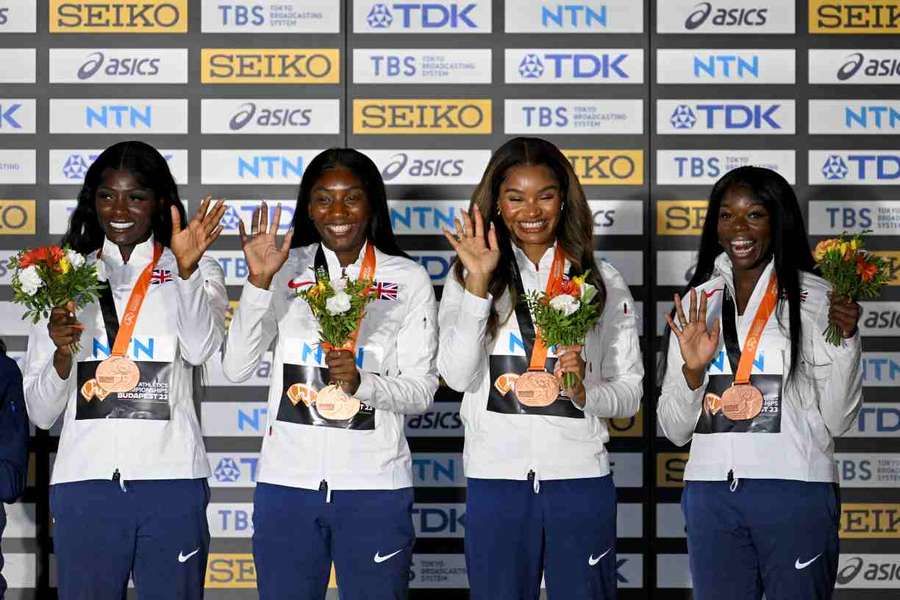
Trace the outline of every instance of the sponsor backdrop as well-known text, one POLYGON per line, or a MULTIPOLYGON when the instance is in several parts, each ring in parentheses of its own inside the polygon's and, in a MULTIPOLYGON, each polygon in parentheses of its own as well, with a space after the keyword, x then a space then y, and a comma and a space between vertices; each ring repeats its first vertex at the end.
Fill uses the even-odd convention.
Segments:
MULTIPOLYGON (((404 247, 428 270, 439 294, 453 257, 439 233, 464 207, 493 150, 511 135, 543 135, 561 147, 576 169, 593 207, 597 255, 623 271, 641 310, 648 373, 644 407, 635 418, 613 422, 610 446, 619 494, 618 580, 622 598, 687 598, 690 585, 680 499, 686 452, 658 436, 655 419, 653 360, 671 296, 691 275, 709 186, 727 170, 748 163, 777 169, 797 188, 814 241, 844 231, 873 230, 872 243, 900 272, 900 73, 900 0, 431 0, 422 2, 359 0, 0 0, 0 322, 13 356, 22 359, 28 327, 10 300, 8 258, 17 249, 57 240, 64 230, 86 168, 102 148, 120 139, 141 138, 162 149, 189 205, 208 192, 229 199, 224 234, 212 252, 225 270, 234 307, 247 272, 235 232, 260 200, 284 203, 290 217, 304 165, 322 148, 350 145, 369 153, 382 170, 391 203, 392 223, 404 247)), ((879 301, 866 303, 863 319, 865 407, 852 431, 837 441, 836 461, 843 488, 842 549, 837 598, 874 598, 900 586, 900 410, 895 391, 900 369, 900 274, 879 301)), ((200 413, 213 473, 209 521, 213 539, 207 579, 210 598, 254 598, 255 571, 251 555, 252 503, 271 358, 246 383, 230 385, 217 359, 209 362, 200 413)), ((466 576, 462 542, 466 524, 459 396, 442 388, 428 414, 408 418, 406 431, 414 452, 416 549, 410 577, 414 598, 465 598, 466 576)), ((56 577, 46 489, 59 431, 35 432, 29 486, 24 502, 10 508, 4 548, 12 598, 53 598, 56 577)))

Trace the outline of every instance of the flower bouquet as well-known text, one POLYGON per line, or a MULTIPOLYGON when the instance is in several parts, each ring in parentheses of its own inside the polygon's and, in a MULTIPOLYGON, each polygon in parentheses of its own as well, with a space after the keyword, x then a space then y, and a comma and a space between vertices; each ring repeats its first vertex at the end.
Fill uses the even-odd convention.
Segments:
MULTIPOLYGON (((527 298, 527 302, 542 341, 547 347, 560 346, 583 345, 587 334, 592 328, 599 317, 602 309, 597 302, 597 288, 585 281, 589 271, 582 275, 571 279, 563 279, 548 293, 532 291, 527 298)), ((577 374, 568 372, 562 375, 563 388, 571 390, 577 383, 577 374)))
POLYGON ((101 287, 96 265, 85 260, 84 256, 70 249, 57 246, 48 246, 22 251, 11 259, 9 265, 13 273, 12 279, 13 301, 26 307, 25 317, 36 323, 42 318, 48 318, 52 309, 73 300, 77 306, 84 306, 97 298, 101 287))
POLYGON ((366 305, 373 300, 372 281, 342 279, 333 283, 324 269, 317 269, 317 283, 297 291, 297 296, 306 301, 318 322, 320 342, 326 350, 339 349, 352 349, 357 328, 364 315, 366 305))
MULTIPOLYGON (((814 251, 814 257, 823 277, 833 285, 833 295, 850 298, 851 300, 876 298, 889 279, 888 266, 883 259, 867 251, 864 247, 863 239, 868 230, 849 237, 842 233, 838 238, 825 239, 817 244, 814 251)), ((836 324, 830 322, 824 333, 827 341, 836 346, 841 345, 842 333, 836 324)))

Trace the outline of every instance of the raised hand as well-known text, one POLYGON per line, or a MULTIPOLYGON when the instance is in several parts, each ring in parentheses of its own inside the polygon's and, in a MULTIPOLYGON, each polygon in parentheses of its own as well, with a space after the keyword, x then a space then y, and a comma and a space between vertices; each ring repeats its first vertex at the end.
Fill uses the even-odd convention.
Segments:
POLYGON ((711 328, 707 327, 707 295, 702 292, 698 307, 697 294, 695 289, 690 290, 689 316, 685 317, 680 296, 675 293, 674 300, 676 310, 677 324, 668 313, 666 319, 673 333, 677 337, 684 364, 682 369, 686 380, 692 389, 697 389, 702 383, 706 367, 713 358, 718 350, 718 344, 720 325, 718 319, 711 328))
POLYGON ((54 367, 61 379, 67 379, 71 370, 75 345, 79 343, 84 327, 75 317, 76 306, 74 301, 70 301, 64 306, 53 308, 49 316, 48 327, 49 336, 56 347, 54 355, 54 367))
POLYGON ((211 195, 204 198, 195 214, 186 228, 182 229, 181 217, 175 206, 171 206, 172 224, 172 231, 170 247, 177 260, 180 278, 188 279, 196 269, 200 259, 205 252, 221 233, 223 228, 220 222, 226 210, 224 200, 218 200, 210 211, 211 195))
POLYGON ((463 213, 462 220, 455 219, 456 231, 455 235, 443 227, 443 234, 455 251, 466 270, 465 288, 471 293, 483 298, 487 296, 491 275, 496 268, 500 257, 500 251, 496 233, 493 223, 491 223, 487 236, 485 236, 483 218, 478 208, 474 207, 474 224, 468 213, 463 213))
POLYGON ((273 222, 268 223, 268 208, 264 200, 260 206, 253 211, 250 235, 247 235, 243 222, 239 222, 239 231, 242 247, 250 274, 249 281, 255 286, 261 289, 268 289, 274 276, 280 269, 287 259, 289 252, 294 228, 289 229, 281 243, 277 244, 276 236, 281 218, 281 205, 276 206, 273 222))

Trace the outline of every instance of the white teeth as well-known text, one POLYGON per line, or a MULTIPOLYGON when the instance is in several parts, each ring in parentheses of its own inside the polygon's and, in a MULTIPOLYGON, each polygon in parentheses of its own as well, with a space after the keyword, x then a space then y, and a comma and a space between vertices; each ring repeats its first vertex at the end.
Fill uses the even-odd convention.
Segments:
POLYGON ((538 230, 542 229, 545 225, 547 221, 541 220, 537 221, 525 221, 519 222, 519 226, 523 229, 528 230, 538 230))
POLYGON ((336 234, 340 235, 347 233, 352 229, 352 225, 347 224, 343 225, 328 225, 329 230, 336 234))
POLYGON ((110 226, 115 230, 124 230, 130 228, 135 224, 132 222, 123 222, 125 223, 110 222, 110 226))
POLYGON ((749 240, 732 240, 731 245, 732 249, 735 254, 740 257, 748 256, 752 251, 755 245, 755 241, 749 240))

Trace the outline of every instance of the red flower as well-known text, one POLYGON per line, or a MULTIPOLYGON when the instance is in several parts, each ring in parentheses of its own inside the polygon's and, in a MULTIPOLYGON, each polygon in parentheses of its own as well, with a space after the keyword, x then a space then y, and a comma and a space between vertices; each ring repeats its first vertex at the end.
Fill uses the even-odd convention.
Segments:
POLYGON ((59 263, 61 259, 65 257, 65 252, 58 246, 48 246, 37 248, 24 252, 18 262, 20 269, 37 264, 43 264, 55 270, 60 270, 59 263))
POLYGON ((576 298, 580 298, 580 289, 577 283, 571 279, 563 278, 551 292, 551 296, 554 297, 565 294, 571 295, 576 298))
POLYGON ((856 271, 858 275, 860 275, 862 281, 867 282, 873 279, 878 272, 878 266, 867 261, 864 255, 857 255, 857 260, 856 271))

